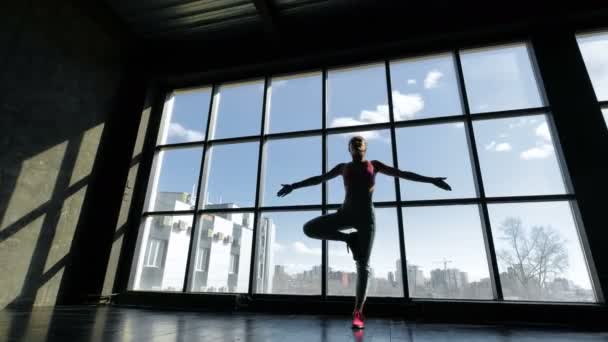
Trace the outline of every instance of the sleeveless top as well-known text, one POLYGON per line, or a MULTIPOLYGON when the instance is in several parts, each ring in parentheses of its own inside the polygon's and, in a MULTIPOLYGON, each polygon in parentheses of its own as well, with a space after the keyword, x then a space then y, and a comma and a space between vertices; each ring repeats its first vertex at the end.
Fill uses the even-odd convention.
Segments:
POLYGON ((373 192, 373 188, 375 184, 375 177, 377 172, 372 162, 368 160, 360 164, 350 163, 345 163, 342 172, 345 191, 345 198, 341 209, 347 211, 361 219, 364 217, 373 217, 373 203, 372 198, 373 192))
POLYGON ((355 165, 352 163, 347 163, 343 168, 342 173, 345 190, 348 192, 349 189, 353 189, 356 187, 361 187, 365 186, 368 190, 375 185, 375 179, 376 171, 371 161, 367 160, 366 159, 365 166, 361 165, 355 165))

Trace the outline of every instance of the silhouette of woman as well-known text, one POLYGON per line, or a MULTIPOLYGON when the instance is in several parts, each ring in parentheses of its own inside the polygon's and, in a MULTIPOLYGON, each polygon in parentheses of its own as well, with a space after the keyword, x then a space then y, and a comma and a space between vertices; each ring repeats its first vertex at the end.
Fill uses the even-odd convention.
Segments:
POLYGON ((278 191, 277 196, 282 197, 288 194, 295 189, 318 184, 331 179, 342 174, 345 190, 345 198, 343 203, 336 213, 319 216, 305 223, 303 229, 305 234, 309 237, 318 239, 344 241, 347 246, 347 251, 351 250, 356 263, 357 277, 355 305, 353 315, 353 328, 364 328, 363 307, 366 299, 369 270, 369 261, 375 233, 375 217, 372 197, 375 183, 375 177, 378 172, 388 175, 414 181, 430 183, 445 190, 452 190, 443 177, 425 177, 412 172, 404 171, 388 166, 377 160, 369 161, 365 159, 367 148, 367 141, 361 136, 354 136, 349 141, 348 148, 352 158, 351 162, 339 164, 325 174, 308 178, 302 181, 291 184, 282 184, 282 188, 278 191), (348 228, 354 228, 357 232, 349 233, 341 232, 348 228))

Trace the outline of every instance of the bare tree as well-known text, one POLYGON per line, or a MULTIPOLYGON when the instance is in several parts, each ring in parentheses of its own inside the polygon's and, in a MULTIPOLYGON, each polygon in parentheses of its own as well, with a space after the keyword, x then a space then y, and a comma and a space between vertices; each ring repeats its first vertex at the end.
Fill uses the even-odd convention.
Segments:
POLYGON ((568 267, 568 255, 566 247, 566 241, 562 239, 558 231, 550 226, 534 226, 527 230, 523 227, 521 218, 509 217, 501 224, 500 229, 504 236, 500 238, 506 242, 508 247, 500 250, 497 254, 499 258, 507 267, 520 285, 526 290, 542 290, 546 288, 547 282, 562 274, 568 267))

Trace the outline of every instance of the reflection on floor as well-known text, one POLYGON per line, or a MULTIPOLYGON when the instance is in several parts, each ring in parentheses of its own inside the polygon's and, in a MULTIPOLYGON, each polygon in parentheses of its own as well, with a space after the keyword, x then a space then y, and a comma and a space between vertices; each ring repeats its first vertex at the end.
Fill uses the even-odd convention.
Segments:
POLYGON ((550 341, 555 342, 608 341, 608 332, 589 332, 550 328, 502 326, 485 326, 412 323, 396 319, 380 319, 368 318, 365 331, 352 332, 348 317, 309 315, 277 315, 246 313, 208 313, 150 310, 130 308, 80 306, 59 308, 37 308, 32 311, 0 311, 0 341, 154 341, 170 342, 193 341, 240 341, 244 342, 273 341, 409 341, 498 341, 502 342, 519 341, 550 341))

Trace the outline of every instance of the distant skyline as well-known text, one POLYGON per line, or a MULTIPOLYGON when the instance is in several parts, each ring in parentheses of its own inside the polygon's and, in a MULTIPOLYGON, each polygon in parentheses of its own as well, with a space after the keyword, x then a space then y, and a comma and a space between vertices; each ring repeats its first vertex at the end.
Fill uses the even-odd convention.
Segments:
MULTIPOLYGON (((486 196, 510 196, 568 194, 556 152, 559 147, 551 131, 550 117, 545 114, 520 117, 475 121, 473 127, 486 196)), ((477 205, 403 208, 406 255, 408 263, 419 265, 426 274, 444 259, 452 260, 450 266, 467 272, 471 281, 490 277, 480 217, 477 205)), ((446 177, 454 191, 446 192, 429 185, 401 180, 399 184, 402 200, 476 198, 477 194, 464 121, 396 129, 396 140, 399 168, 435 177, 446 177)), ((494 49, 463 51, 461 57, 468 98, 472 113, 543 106, 542 86, 537 84, 525 45, 513 45, 494 49)), ((393 104, 396 121, 463 114, 462 102, 452 55, 439 55, 390 62, 393 104)), ((388 101, 386 74, 382 63, 356 68, 328 70, 327 127, 388 122, 388 101)), ((282 184, 295 182, 321 173, 321 135, 267 141, 264 150, 263 206, 321 204, 321 186, 298 189, 284 198, 275 197, 282 184)), ((257 177, 259 141, 212 147, 207 158, 209 179, 204 190, 210 202, 234 203, 241 207, 253 207, 257 177)), ((316 73, 272 79, 268 101, 268 133, 321 128, 321 74, 316 73)), ((527 228, 536 225, 553 225, 568 241, 570 267, 564 274, 581 287, 590 288, 589 275, 568 202, 519 205, 499 204, 491 205, 490 216, 496 246, 501 245, 497 227, 507 214, 520 217, 527 228)), ((214 137, 219 138, 259 134, 261 126, 263 83, 258 80, 239 86, 220 87, 214 107, 217 117, 214 137)), ((284 264, 288 273, 300 272, 320 263, 321 241, 307 238, 302 231, 303 224, 321 212, 268 213, 277 224, 276 264, 284 264)), ((170 143, 203 140, 211 96, 209 87, 196 92, 174 93, 171 118, 167 120, 166 136, 160 140, 170 143)), ((202 147, 165 151, 155 191, 190 192, 198 182, 202 155, 202 147)), ((397 208, 377 209, 378 228, 371 263, 376 272, 394 272, 394 261, 400 259, 397 208)), ((390 130, 359 132, 369 140, 368 159, 377 159, 393 165, 390 130)), ((328 135, 327 140, 328 169, 341 162, 348 162, 347 140, 353 133, 328 135)), ((337 270, 354 270, 353 258, 347 254, 344 243, 329 241, 329 266, 337 270)), ((392 201, 396 200, 394 180, 386 175, 378 175, 374 201, 392 201)), ((341 176, 328 182, 328 203, 341 203, 344 193, 341 176)))

